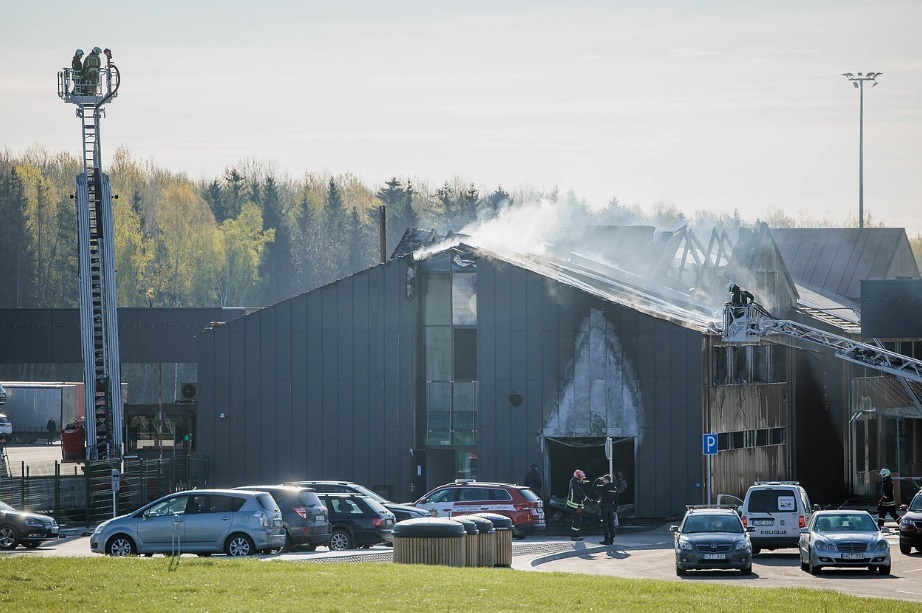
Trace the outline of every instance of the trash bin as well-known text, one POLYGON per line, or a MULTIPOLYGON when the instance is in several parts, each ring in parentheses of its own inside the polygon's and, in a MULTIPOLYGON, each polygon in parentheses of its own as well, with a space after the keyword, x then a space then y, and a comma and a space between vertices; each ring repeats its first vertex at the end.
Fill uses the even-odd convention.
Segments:
POLYGON ((503 515, 492 513, 479 513, 478 516, 486 518, 492 522, 496 533, 495 535, 496 553, 495 566, 500 566, 511 567, 512 563, 512 547, 513 523, 511 519, 503 515))
POLYGON ((450 519, 426 517, 406 520, 397 523, 394 527, 393 563, 414 564, 443 565, 461 567, 465 566, 465 541, 466 529, 462 523, 450 519))
POLYGON ((464 538, 465 544, 465 566, 470 567, 480 566, 479 559, 479 530, 476 522, 464 516, 454 516, 452 520, 460 523, 464 526, 466 533, 464 538))
POLYGON ((83 462, 86 458, 86 453, 85 446, 86 442, 83 424, 79 422, 73 425, 69 425, 61 432, 61 438, 62 456, 63 462, 83 462))
POLYGON ((463 515, 465 519, 475 522, 479 533, 477 537, 477 561, 476 566, 483 567, 494 567, 496 558, 496 547, 495 538, 496 534, 493 522, 486 518, 478 515, 463 515))

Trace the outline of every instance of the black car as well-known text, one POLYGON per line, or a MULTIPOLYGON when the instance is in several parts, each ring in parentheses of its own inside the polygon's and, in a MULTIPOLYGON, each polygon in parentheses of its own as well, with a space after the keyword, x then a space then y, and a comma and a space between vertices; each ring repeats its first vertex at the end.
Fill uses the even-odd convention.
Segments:
POLYGON ((412 505, 398 504, 387 499, 372 490, 354 482, 330 480, 307 480, 290 482, 286 484, 311 488, 319 493, 354 493, 367 496, 377 501, 395 516, 395 520, 399 522, 408 519, 427 517, 428 513, 412 505))
POLYGON ((59 526, 53 518, 48 516, 24 511, 18 511, 6 503, 0 502, 0 549, 10 550, 14 549, 20 544, 27 548, 33 549, 37 547, 44 541, 59 538, 59 526))
POLYGON ((329 545, 329 550, 338 551, 359 547, 367 548, 377 544, 392 544, 395 521, 394 515, 375 500, 367 496, 355 494, 321 494, 317 494, 328 510, 330 523, 332 524, 332 534, 329 545))
POLYGON ((257 491, 265 491, 271 495, 281 510, 286 532, 286 542, 283 551, 289 551, 295 548, 304 548, 311 552, 318 546, 328 546, 333 531, 328 518, 328 511, 315 492, 307 488, 282 485, 258 486, 242 486, 234 489, 257 491))

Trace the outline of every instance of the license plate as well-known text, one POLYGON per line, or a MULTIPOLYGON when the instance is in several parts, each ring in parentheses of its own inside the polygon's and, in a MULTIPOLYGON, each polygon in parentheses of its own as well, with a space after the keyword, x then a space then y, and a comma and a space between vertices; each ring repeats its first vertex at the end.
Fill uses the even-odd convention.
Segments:
POLYGON ((859 560, 864 559, 865 556, 863 554, 853 553, 845 553, 847 554, 842 554, 842 559, 849 560, 859 560))
POLYGON ((50 529, 50 533, 53 534, 58 534, 58 528, 56 527, 54 527, 50 529))
POLYGON ((758 526, 769 526, 774 524, 773 520, 753 520, 753 525, 758 526))
POLYGON ((726 554, 722 553, 703 553, 703 559, 710 560, 722 560, 726 558, 726 554))

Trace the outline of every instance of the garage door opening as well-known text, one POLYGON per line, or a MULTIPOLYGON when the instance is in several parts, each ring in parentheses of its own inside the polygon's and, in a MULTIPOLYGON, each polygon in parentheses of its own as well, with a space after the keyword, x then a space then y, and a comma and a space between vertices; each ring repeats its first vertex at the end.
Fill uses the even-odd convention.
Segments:
MULTIPOLYGON (((587 437, 585 438, 549 438, 545 439, 549 462, 550 495, 566 500, 569 482, 575 469, 582 469, 591 481, 609 472, 609 462, 605 454, 605 437, 587 437)), ((615 472, 622 471, 629 487, 620 498, 619 514, 626 516, 633 516, 635 470, 634 457, 634 437, 613 438, 612 468, 615 472), (631 511, 624 512, 627 505, 631 511)))

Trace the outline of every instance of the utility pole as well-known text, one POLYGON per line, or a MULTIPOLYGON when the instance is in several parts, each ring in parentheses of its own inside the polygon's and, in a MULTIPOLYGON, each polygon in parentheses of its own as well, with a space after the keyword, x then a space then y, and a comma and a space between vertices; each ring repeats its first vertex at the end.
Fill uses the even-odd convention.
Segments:
POLYGON ((877 85, 876 78, 882 74, 881 72, 874 72, 862 73, 860 72, 855 75, 851 73, 842 73, 859 91, 859 217, 859 228, 864 228, 863 193, 863 85, 870 80, 872 87, 877 85))

